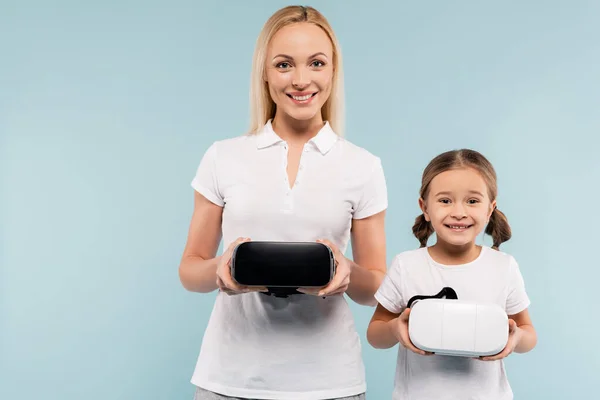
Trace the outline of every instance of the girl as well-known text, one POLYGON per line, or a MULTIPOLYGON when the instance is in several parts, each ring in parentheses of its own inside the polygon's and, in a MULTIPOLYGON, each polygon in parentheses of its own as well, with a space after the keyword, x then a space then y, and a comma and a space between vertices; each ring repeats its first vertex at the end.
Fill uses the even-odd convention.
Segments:
POLYGON ((192 183, 195 193, 195 205, 186 245, 179 270, 182 284, 187 290, 204 293, 219 290, 202 343, 192 381, 197 386, 196 399, 365 399, 366 385, 359 338, 345 294, 359 304, 376 305, 374 294, 386 273, 384 217, 388 199, 380 158, 341 138, 343 117, 342 64, 339 46, 328 21, 316 9, 292 5, 276 12, 266 23, 257 41, 251 83, 252 122, 249 134, 216 142, 205 152, 192 183), (307 290, 286 298, 273 297, 238 285, 231 278, 229 264, 233 248, 243 240, 314 241, 321 239, 333 249, 337 263, 336 273, 331 283, 317 292, 307 290), (342 255, 351 238, 353 261, 342 255), (226 252, 215 256, 222 237, 226 252))
POLYGON ((403 346, 399 348, 393 400, 468 399, 504 400, 514 398, 501 360, 513 352, 522 353, 530 351, 536 344, 536 334, 528 312, 529 300, 518 265, 513 257, 498 250, 499 246, 511 238, 511 231, 505 215, 496 208, 497 183, 494 168, 484 156, 475 151, 463 149, 444 153, 434 158, 424 170, 420 192, 419 205, 423 213, 416 220, 412 231, 421 244, 419 249, 400 253, 395 257, 381 286, 375 296, 379 303, 368 328, 367 339, 374 348, 390 348, 398 342, 403 346), (408 337, 408 320, 410 313, 407 303, 413 295, 435 295, 445 286, 450 286, 457 292, 459 299, 478 302, 492 302, 504 307, 509 317, 509 338, 505 349, 497 355, 478 359, 432 355, 416 348, 408 337), (483 230, 493 238, 492 248, 475 244, 476 238, 483 230), (428 239, 435 232, 437 241, 433 246, 427 247, 428 239))

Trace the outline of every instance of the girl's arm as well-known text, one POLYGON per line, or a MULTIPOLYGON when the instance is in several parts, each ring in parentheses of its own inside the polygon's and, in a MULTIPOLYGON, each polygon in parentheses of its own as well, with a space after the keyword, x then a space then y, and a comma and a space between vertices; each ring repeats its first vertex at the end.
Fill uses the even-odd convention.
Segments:
POLYGON ((405 347, 409 350, 420 355, 431 355, 432 353, 426 352, 415 347, 410 340, 408 332, 408 322, 410 313, 410 309, 406 308, 400 315, 392 313, 379 303, 370 322, 367 332, 367 340, 374 348, 383 349, 391 348, 398 343, 405 347))
POLYGON ((515 321, 519 339, 516 344, 513 352, 520 353, 526 353, 533 349, 537 343, 537 334, 531 320, 528 309, 525 310, 517 314, 508 316, 509 318, 515 321))
POLYGON ((537 335, 530 318, 528 310, 526 309, 521 312, 513 315, 509 315, 509 338, 506 346, 499 354, 487 357, 483 357, 480 359, 487 361, 493 361, 502 359, 513 353, 524 353, 533 349, 537 342, 537 335))
POLYGON ((389 311, 379 303, 377 306, 369 324, 367 332, 367 340, 374 348, 385 349, 395 346, 399 341, 393 331, 392 327, 399 317, 400 316, 389 311))

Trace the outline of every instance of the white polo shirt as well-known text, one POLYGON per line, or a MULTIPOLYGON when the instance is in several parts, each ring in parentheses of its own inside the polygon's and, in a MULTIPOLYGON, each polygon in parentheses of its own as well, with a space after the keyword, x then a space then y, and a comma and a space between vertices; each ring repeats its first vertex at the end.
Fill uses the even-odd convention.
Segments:
MULTIPOLYGON (((223 243, 225 248, 238 237, 249 237, 253 240, 314 241, 320 238, 329 239, 344 252, 349 242, 352 219, 362 219, 387 208, 387 190, 380 158, 336 135, 328 123, 304 147, 296 180, 291 189, 286 173, 287 145, 273 130, 270 120, 258 134, 241 136, 213 143, 204 154, 191 186, 212 202, 223 207, 223 243)), ((355 395, 366 391, 365 374, 361 354, 361 344, 346 297, 338 295, 325 298, 308 295, 293 295, 287 298, 278 298, 257 293, 230 296, 219 292, 202 343, 198 360, 191 382, 208 390, 230 396, 259 399, 327 399, 355 395)))

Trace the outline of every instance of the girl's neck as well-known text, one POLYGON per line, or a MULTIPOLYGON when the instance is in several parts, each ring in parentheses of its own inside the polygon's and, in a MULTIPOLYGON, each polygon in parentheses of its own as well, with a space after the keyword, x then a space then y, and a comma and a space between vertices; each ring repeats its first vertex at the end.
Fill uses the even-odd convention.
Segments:
POLYGON ((476 245, 474 242, 461 246, 452 245, 439 240, 434 245, 428 248, 428 251, 431 257, 438 263, 446 265, 462 265, 474 261, 480 254, 481 250, 481 246, 476 245))
POLYGON ((309 120, 296 120, 282 113, 276 113, 273 119, 272 124, 273 129, 277 134, 280 137, 289 144, 299 146, 303 145, 318 134, 324 125, 324 122, 320 114, 309 120))

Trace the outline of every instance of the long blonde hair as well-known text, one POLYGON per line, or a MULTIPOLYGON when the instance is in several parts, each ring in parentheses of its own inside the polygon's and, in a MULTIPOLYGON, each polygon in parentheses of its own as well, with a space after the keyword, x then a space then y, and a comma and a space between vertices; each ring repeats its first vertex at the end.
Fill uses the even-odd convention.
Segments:
POLYGON ((326 18, 318 11, 311 7, 294 5, 285 7, 275 12, 266 22, 256 42, 253 60, 253 66, 251 75, 250 96, 250 134, 255 133, 263 127, 265 123, 275 115, 276 106, 269 94, 268 83, 264 80, 267 48, 272 38, 281 28, 294 23, 304 22, 311 23, 321 28, 327 34, 331 41, 333 50, 333 75, 332 88, 330 96, 321 109, 323 119, 329 122, 331 127, 339 136, 343 136, 344 130, 344 100, 342 60, 340 47, 332 28, 326 18))

